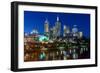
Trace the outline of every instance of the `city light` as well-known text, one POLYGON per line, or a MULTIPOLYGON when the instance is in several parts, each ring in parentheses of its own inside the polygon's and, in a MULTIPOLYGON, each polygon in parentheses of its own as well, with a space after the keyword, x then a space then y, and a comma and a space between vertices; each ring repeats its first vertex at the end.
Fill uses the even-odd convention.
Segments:
POLYGON ((24 35, 24 47, 25 45, 24 50, 25 50, 24 59, 25 62, 30 61, 40 61, 55 60, 65 60, 80 59, 89 58, 88 54, 86 53, 89 53, 90 47, 91 46, 87 46, 90 44, 88 39, 83 37, 85 36, 84 35, 82 31, 79 31, 77 25, 73 25, 73 26, 72 30, 69 26, 65 25, 63 25, 63 28, 60 27, 62 26, 60 25, 62 25, 60 21, 60 18, 57 16, 55 23, 53 27, 50 27, 49 21, 46 17, 46 20, 44 22, 44 33, 42 34, 41 35, 37 29, 33 29, 28 35, 28 33, 24 33, 25 37, 24 35), (63 29, 63 35, 61 33, 61 29, 62 29, 63 29))

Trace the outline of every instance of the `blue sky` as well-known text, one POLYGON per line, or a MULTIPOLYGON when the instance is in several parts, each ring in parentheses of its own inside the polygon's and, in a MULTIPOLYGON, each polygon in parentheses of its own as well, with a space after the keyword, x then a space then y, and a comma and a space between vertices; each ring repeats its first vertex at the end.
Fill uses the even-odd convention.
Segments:
POLYGON ((33 29, 37 29, 39 33, 44 33, 44 23, 46 19, 47 18, 49 22, 49 26, 50 28, 54 26, 56 21, 57 16, 59 16, 59 19, 61 23, 61 32, 63 32, 63 25, 65 25, 69 26, 70 30, 72 30, 73 25, 77 25, 79 31, 82 31, 84 36, 86 37, 90 37, 90 14, 81 14, 77 13, 79 14, 73 13, 62 13, 48 12, 40 12, 28 11, 24 11, 24 32, 28 33, 32 31, 33 29))

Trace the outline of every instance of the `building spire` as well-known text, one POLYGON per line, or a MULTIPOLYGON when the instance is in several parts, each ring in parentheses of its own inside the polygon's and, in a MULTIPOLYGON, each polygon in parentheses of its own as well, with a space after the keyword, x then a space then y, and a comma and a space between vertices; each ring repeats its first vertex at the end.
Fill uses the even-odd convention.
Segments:
POLYGON ((59 21, 59 17, 57 15, 57 21, 59 21))
POLYGON ((46 17, 45 23, 48 23, 48 19, 46 17))

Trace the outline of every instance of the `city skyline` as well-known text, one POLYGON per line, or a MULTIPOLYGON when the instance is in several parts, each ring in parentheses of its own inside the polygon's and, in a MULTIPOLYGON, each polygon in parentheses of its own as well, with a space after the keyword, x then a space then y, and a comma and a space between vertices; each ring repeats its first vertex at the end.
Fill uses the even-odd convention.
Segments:
POLYGON ((90 25, 90 15, 86 14, 82 14, 68 13, 62 13, 44 12, 37 12, 25 11, 24 14, 24 47, 24 60, 25 62, 32 61, 39 61, 56 60, 64 60, 79 59, 83 59, 90 58, 90 25), (87 29, 85 28, 86 26, 87 28, 87 29), (85 35, 85 39, 84 37, 85 35))
POLYGON ((57 17, 59 17, 59 21, 61 22, 61 34, 63 34, 63 26, 65 25, 69 27, 71 32, 74 25, 77 25, 79 31, 83 32, 84 36, 86 37, 90 37, 90 15, 88 14, 82 14, 68 13, 55 13, 51 12, 53 13, 49 12, 36 12, 28 11, 24 11, 24 32, 29 33, 34 29, 38 30, 39 33, 43 34, 44 32, 44 28, 45 30, 44 25, 46 19, 47 19, 49 23, 49 29, 53 27, 57 21, 57 17), (87 30, 84 28, 87 27, 87 30))

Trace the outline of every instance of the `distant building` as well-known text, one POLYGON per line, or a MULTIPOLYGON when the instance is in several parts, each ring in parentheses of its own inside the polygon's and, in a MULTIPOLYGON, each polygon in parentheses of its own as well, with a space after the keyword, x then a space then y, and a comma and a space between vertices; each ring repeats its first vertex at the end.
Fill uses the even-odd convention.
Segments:
POLYGON ((74 37, 78 37, 78 30, 77 25, 74 25, 72 29, 73 38, 74 37))
POLYGON ((44 25, 44 32, 47 32, 45 33, 49 32, 49 23, 47 19, 46 18, 44 25))
POLYGON ((57 31, 56 33, 56 27, 54 25, 53 30, 53 39, 56 39, 57 37, 57 33, 56 35, 57 31))
POLYGON ((28 33, 24 33, 24 36, 28 36, 28 33))
POLYGON ((68 35, 67 34, 71 33, 70 32, 69 26, 68 28, 65 24, 63 27, 63 35, 64 37, 68 35))
POLYGON ((44 35, 48 37, 50 37, 49 32, 49 21, 46 19, 44 23, 44 35))
POLYGON ((39 37, 38 31, 35 29, 34 29, 29 33, 31 34, 24 33, 24 42, 34 42, 38 41, 39 37))
POLYGON ((82 38, 83 36, 83 32, 79 32, 79 38, 82 38))
POLYGON ((38 35, 38 30, 34 29, 29 33, 32 35, 38 35))
POLYGON ((77 33, 78 31, 77 25, 74 25, 72 29, 73 34, 74 33, 77 33))
POLYGON ((29 41, 27 42, 32 41, 30 42, 35 41, 39 41, 44 40, 45 41, 49 40, 54 41, 55 40, 60 41, 58 40, 62 41, 61 40, 68 42, 75 42, 75 40, 76 40, 83 37, 83 32, 78 31, 77 25, 73 25, 72 31, 70 31, 70 29, 67 25, 63 25, 63 37, 61 34, 61 21, 60 23, 59 18, 58 15, 55 23, 55 24, 51 29, 49 26, 49 21, 46 19, 44 23, 44 34, 41 34, 44 36, 40 37, 38 37, 42 35, 40 34, 39 34, 38 30, 34 29, 29 33, 31 34, 25 33, 24 34, 25 38, 24 40, 25 42, 29 41))
POLYGON ((55 27, 56 35, 58 38, 61 34, 60 35, 61 31, 61 22, 59 21, 59 17, 57 15, 57 20, 55 24, 55 27))
POLYGON ((53 39, 53 28, 50 28, 49 37, 51 39, 53 39))

